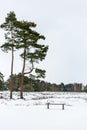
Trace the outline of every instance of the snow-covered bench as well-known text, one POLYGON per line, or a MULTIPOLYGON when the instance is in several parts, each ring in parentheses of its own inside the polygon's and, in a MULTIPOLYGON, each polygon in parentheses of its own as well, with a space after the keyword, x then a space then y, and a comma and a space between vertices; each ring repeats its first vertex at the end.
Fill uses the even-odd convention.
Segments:
POLYGON ((46 103, 47 105, 47 109, 49 109, 49 106, 52 105, 61 105, 62 106, 62 110, 64 110, 64 105, 66 104, 62 103, 46 103))

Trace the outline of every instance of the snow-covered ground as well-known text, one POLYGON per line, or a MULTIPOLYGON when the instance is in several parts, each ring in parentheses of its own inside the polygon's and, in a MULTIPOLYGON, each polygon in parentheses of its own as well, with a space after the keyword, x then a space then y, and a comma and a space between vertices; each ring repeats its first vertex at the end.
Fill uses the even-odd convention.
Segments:
POLYGON ((3 130, 87 130, 87 123, 86 125, 87 119, 87 93, 77 93, 51 92, 40 92, 24 93, 25 100, 23 100, 19 99, 19 93, 14 92, 13 98, 11 101, 9 98, 9 93, 8 91, 6 92, 0 92, 0 129, 3 130), (50 106, 50 109, 47 109, 46 103, 48 102, 57 103, 66 103, 64 111, 63 109, 62 111, 61 106, 53 106, 55 105, 50 106))

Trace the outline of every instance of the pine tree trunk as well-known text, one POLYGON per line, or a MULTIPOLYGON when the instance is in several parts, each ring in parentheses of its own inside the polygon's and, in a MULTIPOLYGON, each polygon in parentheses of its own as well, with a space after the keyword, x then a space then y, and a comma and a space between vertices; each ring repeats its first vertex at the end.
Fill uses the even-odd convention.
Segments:
POLYGON ((20 99, 23 99, 23 84, 24 76, 22 71, 21 80, 21 84, 20 88, 21 86, 20 91, 20 99))
POLYGON ((26 59, 25 58, 26 52, 26 48, 24 48, 24 56, 23 65, 21 77, 20 92, 20 99, 23 99, 23 89, 24 77, 25 64, 26 59))
POLYGON ((12 90, 10 90, 10 99, 12 99, 12 90))
MULTIPOLYGON (((12 45, 12 56, 11 69, 11 79, 10 92, 10 99, 12 99, 13 95, 12 94, 13 90, 12 92, 13 88, 13 68, 14 56, 14 48, 12 45)), ((12 31, 11 32, 12 44, 13 45, 14 45, 14 39, 12 31)))
POLYGON ((20 99, 23 99, 23 90, 21 88, 20 95, 20 99))

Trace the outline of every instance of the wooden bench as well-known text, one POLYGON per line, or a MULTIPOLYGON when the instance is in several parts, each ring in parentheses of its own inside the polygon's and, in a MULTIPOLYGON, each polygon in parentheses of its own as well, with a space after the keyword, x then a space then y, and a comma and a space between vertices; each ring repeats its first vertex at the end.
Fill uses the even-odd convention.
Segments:
POLYGON ((49 106, 52 105, 61 105, 62 106, 62 110, 64 110, 64 105, 66 104, 62 103, 46 103, 47 105, 47 109, 49 109, 49 106))

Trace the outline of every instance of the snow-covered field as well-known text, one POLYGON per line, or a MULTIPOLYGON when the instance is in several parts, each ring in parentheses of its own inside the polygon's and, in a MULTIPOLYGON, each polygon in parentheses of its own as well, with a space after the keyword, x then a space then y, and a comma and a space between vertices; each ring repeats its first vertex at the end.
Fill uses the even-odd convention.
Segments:
POLYGON ((87 119, 87 93, 74 93, 48 92, 40 92, 24 93, 25 100, 23 100, 19 99, 19 93, 14 92, 14 95, 12 100, 9 100, 9 93, 8 91, 6 92, 0 92, 0 129, 3 130, 87 130, 87 123, 86 125, 87 119), (62 111, 61 106, 53 106, 55 105, 50 106, 50 109, 47 109, 46 103, 48 102, 57 103, 66 103, 64 111, 63 109, 62 111))

